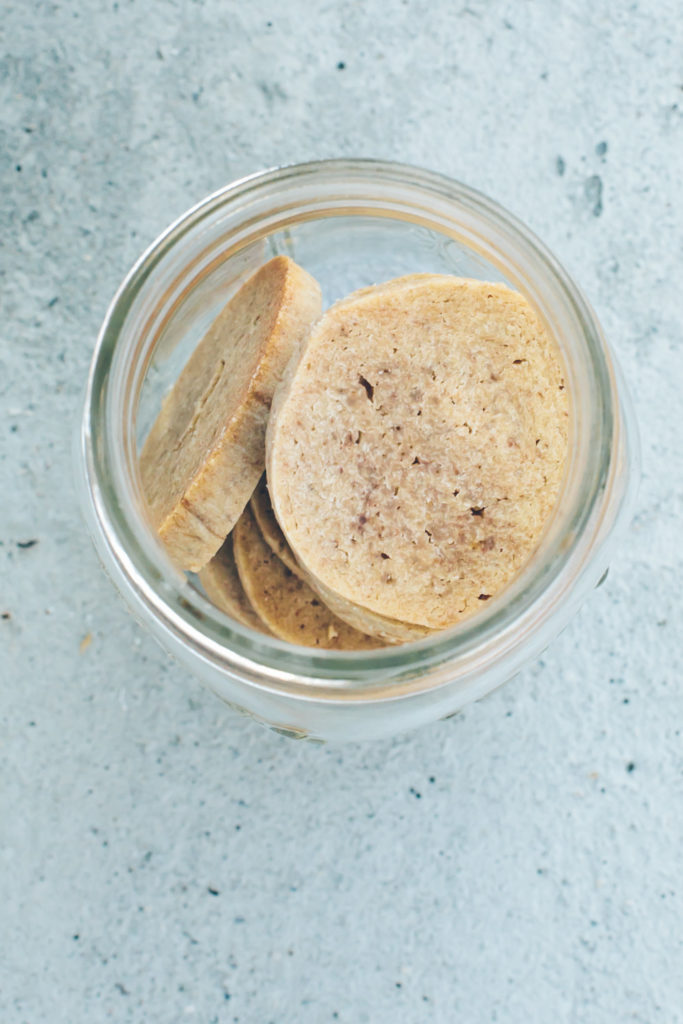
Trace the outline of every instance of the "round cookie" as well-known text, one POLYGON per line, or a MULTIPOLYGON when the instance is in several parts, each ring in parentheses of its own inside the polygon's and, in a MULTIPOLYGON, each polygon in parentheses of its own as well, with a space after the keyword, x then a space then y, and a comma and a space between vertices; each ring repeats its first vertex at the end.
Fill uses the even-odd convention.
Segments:
POLYGON ((270 630, 255 612, 248 599, 241 584, 234 558, 232 533, 216 554, 199 573, 199 578, 209 599, 220 609, 239 622, 257 631, 270 634, 270 630))
POLYGON ((352 296, 331 308, 316 324, 298 361, 291 364, 275 396, 267 436, 267 473, 273 507, 286 538, 317 590, 383 616, 435 629, 447 627, 479 609, 521 570, 536 546, 558 495, 567 449, 568 405, 561 359, 542 322, 524 297, 504 285, 438 275, 420 276, 352 296))
POLYGON ((198 571, 215 554, 243 510, 264 468, 264 437, 273 393, 294 350, 302 344, 321 309, 320 289, 314 279, 285 256, 278 256, 259 269, 241 288, 222 311, 191 356, 165 401, 141 451, 140 466, 143 488, 154 525, 174 561, 183 569, 198 571))
POLYGON ((304 581, 292 573, 274 553, 262 537, 249 508, 245 508, 233 532, 235 560, 243 588, 254 609, 274 634, 284 640, 304 646, 345 650, 361 650, 381 647, 382 643, 355 630, 334 616, 304 581))

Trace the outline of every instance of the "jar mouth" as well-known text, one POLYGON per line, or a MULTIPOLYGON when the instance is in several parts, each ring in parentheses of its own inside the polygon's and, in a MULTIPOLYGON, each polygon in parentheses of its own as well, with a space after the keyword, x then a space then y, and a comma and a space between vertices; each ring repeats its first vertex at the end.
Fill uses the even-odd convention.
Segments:
POLYGON ((607 509, 622 497, 617 454, 624 442, 615 377, 609 351, 591 309, 572 280, 543 244, 520 222, 487 197, 440 174, 407 165, 357 158, 297 164, 260 172, 226 186, 185 213, 146 250, 124 280, 107 311, 92 359, 80 437, 80 462, 85 485, 85 510, 101 558, 133 606, 144 619, 154 620, 203 659, 256 687, 344 701, 362 695, 402 696, 468 675, 523 644, 569 597, 604 536, 607 509), (554 335, 567 365, 572 427, 567 470, 555 513, 535 554, 513 581, 482 610, 455 626, 420 641, 361 653, 301 648, 255 632, 221 614, 170 561, 146 520, 138 473, 135 423, 142 384, 158 340, 192 281, 230 246, 233 252, 294 222, 355 215, 406 220, 446 236, 482 255, 533 302, 554 335))

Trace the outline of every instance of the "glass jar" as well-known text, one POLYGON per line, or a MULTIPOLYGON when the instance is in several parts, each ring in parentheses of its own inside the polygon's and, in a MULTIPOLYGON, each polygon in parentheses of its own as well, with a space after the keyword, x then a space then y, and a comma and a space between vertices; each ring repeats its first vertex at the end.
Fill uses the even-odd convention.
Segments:
POLYGON ((139 259, 114 297, 101 330, 90 370, 79 448, 79 474, 86 517, 101 561, 133 612, 169 652, 230 705, 289 735, 316 739, 363 740, 402 731, 451 714, 499 686, 543 650, 605 573, 615 528, 630 515, 637 464, 637 440, 632 411, 622 381, 594 313, 565 271, 529 230, 485 196, 442 176, 408 166, 364 160, 332 160, 281 168, 247 177, 208 197, 173 224, 139 259), (288 254, 320 280, 326 305, 357 288, 409 272, 439 272, 504 282, 526 294, 544 319, 564 356, 570 402, 570 445, 567 470, 556 510, 532 559, 518 577, 471 619, 419 642, 367 652, 337 652, 298 647, 255 632, 224 615, 206 599, 195 579, 174 568, 147 522, 137 466, 138 449, 167 389, 230 293, 264 261, 279 252, 288 254))

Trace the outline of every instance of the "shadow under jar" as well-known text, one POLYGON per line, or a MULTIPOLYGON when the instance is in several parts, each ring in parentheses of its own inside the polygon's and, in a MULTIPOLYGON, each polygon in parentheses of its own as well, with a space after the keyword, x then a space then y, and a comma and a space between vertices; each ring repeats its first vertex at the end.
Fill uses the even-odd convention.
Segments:
POLYGON ((228 704, 291 736, 330 740, 365 740, 400 732, 452 714, 502 684, 546 647, 605 573, 616 529, 630 514, 637 469, 637 439, 629 400, 596 318, 583 296, 556 260, 524 226, 486 197, 443 176, 408 166, 364 160, 332 160, 292 166, 252 175, 210 196, 178 220, 142 255, 117 292, 102 326, 90 371, 78 455, 83 507, 101 561, 133 612, 169 652, 228 704), (480 612, 455 627, 418 642, 366 652, 341 652, 297 647, 253 631, 223 614, 206 599, 196 581, 174 567, 149 525, 138 470, 138 452, 162 400, 204 332, 230 296, 257 267, 279 252, 289 255, 320 281, 325 307, 357 288, 409 273, 434 272, 503 282, 523 293, 541 314, 563 355, 571 410, 566 474, 554 514, 533 557, 520 574, 480 612))

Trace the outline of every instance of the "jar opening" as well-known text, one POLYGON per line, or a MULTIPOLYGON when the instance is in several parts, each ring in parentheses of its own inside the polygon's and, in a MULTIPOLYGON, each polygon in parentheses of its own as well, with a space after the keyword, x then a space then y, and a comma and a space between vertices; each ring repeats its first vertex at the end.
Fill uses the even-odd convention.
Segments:
POLYGON ((295 687, 343 701, 359 690, 397 696, 469 674, 522 644, 567 598, 602 538, 604 513, 618 486, 619 423, 614 372, 598 324, 583 297, 558 263, 526 228, 489 199, 438 174, 403 165, 359 160, 330 160, 273 170, 248 177, 212 195, 179 219, 141 257, 119 289, 106 315, 92 363, 81 440, 89 516, 102 556, 137 609, 225 672, 266 688, 295 687), (137 468, 138 446, 165 391, 229 290, 260 263, 283 250, 320 278, 328 304, 346 291, 400 274, 449 267, 451 273, 504 281, 525 294, 543 317, 566 363, 571 410, 569 457, 560 499, 537 551, 525 568, 488 606, 456 626, 421 641, 361 653, 304 649, 254 632, 223 615, 169 559, 147 524, 137 468))

